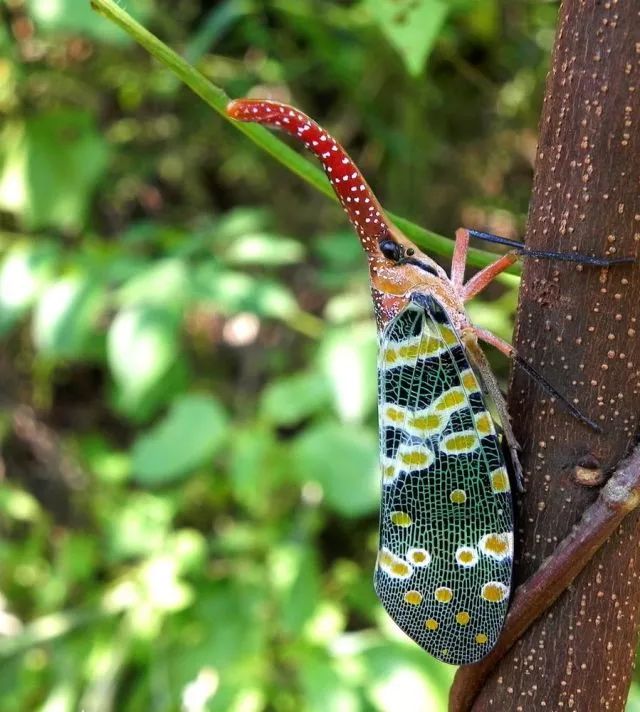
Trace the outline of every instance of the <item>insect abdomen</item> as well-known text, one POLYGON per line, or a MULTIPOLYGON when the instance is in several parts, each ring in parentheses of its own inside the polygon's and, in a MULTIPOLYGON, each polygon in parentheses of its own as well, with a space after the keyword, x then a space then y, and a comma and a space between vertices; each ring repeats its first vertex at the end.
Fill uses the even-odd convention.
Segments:
POLYGON ((375 589, 387 612, 410 637, 435 657, 452 664, 468 664, 484 657, 496 642, 506 614, 511 581, 513 550, 513 519, 509 478, 495 429, 464 351, 443 310, 436 303, 430 311, 412 303, 386 328, 380 343, 379 383, 380 437, 382 480, 380 543, 375 575, 375 589))

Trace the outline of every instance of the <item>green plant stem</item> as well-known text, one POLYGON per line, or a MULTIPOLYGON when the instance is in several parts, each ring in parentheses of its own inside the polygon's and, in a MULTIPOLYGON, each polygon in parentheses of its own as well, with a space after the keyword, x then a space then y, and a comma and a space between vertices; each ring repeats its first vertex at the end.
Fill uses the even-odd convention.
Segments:
POLYGON ((21 653, 30 648, 48 643, 65 636, 82 627, 89 626, 100 621, 119 614, 120 610, 114 607, 101 606, 97 609, 80 609, 64 611, 44 616, 30 623, 22 630, 14 635, 0 639, 0 660, 8 658, 21 653))
MULTIPOLYGON (((226 120, 230 121, 235 128, 244 133, 261 148, 328 197, 337 200, 330 185, 322 171, 262 126, 232 121, 226 114, 225 108, 230 99, 224 91, 209 81, 196 69, 134 19, 113 0, 91 0, 92 7, 105 18, 115 23, 171 71, 226 120)), ((389 216, 412 241, 429 252, 448 257, 453 254, 453 241, 387 211, 389 216)), ((478 249, 469 249, 468 264, 480 267, 485 266, 495 260, 495 254, 478 249)), ((498 278, 513 285, 515 276, 521 271, 515 266, 498 278)))

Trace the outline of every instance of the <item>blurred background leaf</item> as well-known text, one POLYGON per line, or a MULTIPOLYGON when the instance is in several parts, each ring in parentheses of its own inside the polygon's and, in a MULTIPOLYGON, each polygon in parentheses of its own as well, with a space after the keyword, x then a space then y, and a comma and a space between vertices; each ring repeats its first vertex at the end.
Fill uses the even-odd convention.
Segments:
MULTIPOLYGON (((432 660, 405 639, 380 608, 370 582, 376 554, 378 493, 375 360, 376 340, 366 268, 358 243, 338 207, 249 142, 84 0, 11 0, 0 12, 0 476, 0 710, 247 712, 444 710, 453 670, 432 660)), ((294 102, 324 124, 348 148, 386 207, 440 234, 449 235, 461 224, 516 237, 523 232, 531 183, 539 111, 558 3, 500 3, 496 1, 228 0, 130 0, 125 7, 230 96, 268 96, 294 102)), ((472 318, 508 339, 516 297, 514 281, 490 287, 471 307, 472 318)), ((506 380, 509 365, 490 353, 499 378, 506 380)))
POLYGON ((440 31, 448 9, 447 4, 438 0, 366 0, 366 6, 378 25, 382 33, 400 54, 409 73, 416 76, 420 75, 434 43, 440 31))
POLYGON ((46 112, 6 126, 4 140, 7 146, 3 168, 0 174, 0 206, 21 215, 24 226, 32 230, 47 227, 78 230, 84 223, 91 199, 107 163, 109 150, 108 145, 97 131, 93 118, 88 112, 72 109, 60 109, 46 112))
POLYGON ((187 394, 174 400, 170 411, 162 422, 137 439, 132 450, 132 466, 135 478, 140 483, 150 485, 164 484, 183 477, 196 467, 205 463, 222 445, 226 429, 226 416, 222 408, 214 398, 205 395, 187 394))

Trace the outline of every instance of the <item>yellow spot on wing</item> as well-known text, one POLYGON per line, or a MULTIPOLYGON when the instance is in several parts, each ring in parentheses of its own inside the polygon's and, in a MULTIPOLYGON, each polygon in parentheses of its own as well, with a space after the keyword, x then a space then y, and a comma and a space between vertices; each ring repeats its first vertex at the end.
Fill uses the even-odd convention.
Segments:
POLYGON ((458 344, 458 339, 457 335, 453 329, 447 326, 440 326, 440 332, 445 342, 448 346, 453 346, 458 344))
POLYGON ((385 418, 395 423, 402 422, 405 418, 405 412, 398 408, 393 406, 387 406, 384 415, 385 418))
POLYGON ((434 453, 424 445, 417 447, 414 445, 402 445, 398 451, 397 456, 399 467, 410 470, 417 469, 424 469, 429 467, 432 463, 434 459, 434 453))
POLYGON ((440 450, 448 454, 460 454, 475 451, 479 446, 479 441, 476 432, 468 430, 457 433, 453 433, 446 436, 440 441, 440 450))
POLYGON ((390 573, 402 578, 408 577, 411 572, 409 565, 403 562, 394 562, 390 568, 390 573))
POLYGON ((400 456, 400 460, 407 465, 411 465, 424 466, 429 460, 427 453, 416 450, 412 451, 408 451, 404 453, 400 456))
POLYGON ((504 467, 501 467, 490 473, 491 488, 494 493, 510 492, 510 484, 508 474, 504 467))
POLYGON ((408 548, 406 559, 415 566, 420 567, 428 566, 431 561, 431 556, 429 552, 425 549, 419 548, 408 548))
POLYGON ((398 355, 394 348, 388 346, 384 351, 382 359, 383 363, 387 366, 391 366, 395 365, 395 364, 398 359, 398 355))
POLYGON ((413 361, 417 359, 420 353, 420 342, 415 342, 408 345, 401 346, 399 350, 399 354, 402 359, 413 361))
POLYGON ((393 578, 405 579, 410 577, 413 572, 412 567, 402 559, 398 557, 385 547, 383 547, 378 554, 377 564, 379 568, 393 578))
POLYGON ((485 633, 480 633, 475 636, 475 642, 478 644, 482 645, 487 643, 488 641, 488 637, 485 633))
POLYGON ((452 490, 449 496, 450 501, 455 504, 462 504, 466 502, 467 498, 465 491, 461 489, 452 490))
POLYGON ((512 556, 513 550, 513 536, 510 531, 505 533, 491 533, 483 536, 479 542, 479 547, 483 554, 499 561, 512 556))
POLYGON ((486 436, 494 433, 493 421, 490 415, 487 411, 481 413, 474 416, 475 424, 477 430, 481 436, 486 436))
POLYGON ((405 602, 411 605, 418 605, 422 602, 423 598, 422 594, 418 591, 414 590, 409 591, 405 592, 404 597, 405 602))
POLYGON ((444 347, 444 343, 440 339, 430 336, 424 339, 420 345, 419 354, 420 357, 427 358, 436 355, 442 351, 444 347))
POLYGON ((475 375, 471 369, 468 369, 462 372, 461 377, 462 383, 465 389, 469 392, 479 391, 480 387, 475 375))
POLYGON ((483 599, 489 602, 498 603, 504 601, 508 594, 508 588, 500 582, 492 581, 483 585, 481 592, 481 595, 483 599))
POLYGON ((427 435, 435 432, 439 432, 442 428, 444 419, 441 414, 429 413, 428 414, 415 416, 409 419, 409 426, 427 435))
POLYGON ((459 625, 464 626, 468 624, 470 620, 470 614, 465 611, 459 611, 455 617, 456 621, 459 625))
POLYGON ((412 525, 413 521, 411 517, 408 513, 400 511, 395 511, 390 514, 390 518, 393 524, 402 527, 408 527, 412 525))
POLYGON ((459 387, 453 387, 440 395, 434 405, 434 410, 441 412, 450 412, 464 405, 468 402, 467 397, 463 389, 459 387))
POLYGON ((383 458, 381 464, 382 481, 383 485, 389 485, 394 481, 398 474, 395 461, 389 458, 383 458))
POLYGON ((473 547, 462 546, 457 549, 455 554, 456 562, 460 565, 467 568, 474 566, 478 563, 478 556, 476 551, 473 547))
POLYGON ((438 622, 435 619, 431 618, 425 621, 425 628, 428 630, 433 631, 437 630, 439 626, 438 622))
POLYGON ((437 587, 434 592, 434 596, 435 600, 441 603, 448 603, 452 600, 453 596, 453 592, 451 588, 447 587, 437 587))

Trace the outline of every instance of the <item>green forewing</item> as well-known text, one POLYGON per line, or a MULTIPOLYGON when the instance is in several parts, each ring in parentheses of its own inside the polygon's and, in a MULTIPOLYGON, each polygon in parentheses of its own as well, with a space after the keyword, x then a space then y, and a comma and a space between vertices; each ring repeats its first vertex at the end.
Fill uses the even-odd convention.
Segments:
POLYGON ((442 306, 433 298, 419 295, 386 327, 381 337, 379 359, 379 410, 382 489, 379 550, 375 574, 375 589, 386 610, 400 628, 423 648, 442 661, 453 664, 469 664, 483 658, 495 644, 505 618, 511 582, 513 551, 513 516, 509 478, 496 429, 484 401, 481 386, 471 368, 464 349, 442 306))

